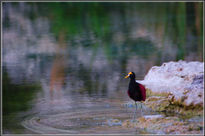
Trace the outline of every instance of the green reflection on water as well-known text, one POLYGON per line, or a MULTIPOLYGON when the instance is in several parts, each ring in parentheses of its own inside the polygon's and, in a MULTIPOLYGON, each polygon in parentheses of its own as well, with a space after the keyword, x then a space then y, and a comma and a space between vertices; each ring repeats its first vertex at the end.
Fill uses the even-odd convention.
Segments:
POLYGON ((179 49, 177 55, 177 59, 184 59, 185 51, 184 47, 185 48, 184 44, 185 46, 186 44, 186 7, 185 3, 179 3, 177 10, 177 14, 176 18, 178 19, 176 19, 177 23, 176 21, 178 36, 179 36, 178 38, 178 42, 177 44, 179 49))
MULTIPOLYGON (((105 2, 101 3, 97 2, 87 3, 78 3, 72 2, 64 3, 57 2, 53 3, 43 3, 39 4, 40 7, 47 6, 43 8, 42 12, 46 12, 46 16, 50 17, 52 27, 51 28, 54 34, 58 37, 60 32, 66 32, 67 38, 72 39, 76 35, 82 32, 87 32, 91 31, 94 32, 95 36, 100 38, 104 41, 108 40, 107 37, 112 37, 113 33, 113 28, 112 19, 110 15, 114 12, 120 13, 121 22, 117 23, 122 24, 121 28, 126 34, 130 26, 126 21, 133 18, 132 12, 137 12, 141 13, 141 17, 147 21, 146 25, 149 30, 155 24, 154 31, 161 31, 162 35, 159 37, 162 41, 163 45, 165 40, 167 36, 171 37, 174 41, 174 46, 178 47, 177 53, 176 60, 183 59, 188 54, 186 44, 191 39, 187 39, 188 29, 192 28, 192 33, 197 33, 197 40, 194 48, 198 50, 202 49, 202 20, 201 16, 203 11, 202 3, 189 3, 183 2, 161 3, 107 3, 105 2), (188 21, 192 22, 187 25, 188 21), (151 14, 148 13, 151 12, 151 14)), ((106 47, 111 45, 109 43, 107 46, 106 41, 104 45, 106 55, 111 59, 110 55, 113 53, 113 47, 106 47)), ((199 50, 200 57, 203 57, 199 50)), ((126 44, 128 47, 133 45, 126 44)), ((88 45, 93 46, 93 43, 88 45)))
POLYGON ((21 119, 16 117, 18 112, 25 111, 31 108, 31 101, 35 96, 36 93, 40 88, 39 84, 26 83, 20 84, 22 85, 12 84, 10 79, 6 71, 4 69, 3 72, 3 85, 2 89, 3 97, 3 105, 2 103, 3 109, 3 128, 8 129, 12 129, 6 131, 16 131, 13 133, 20 133, 22 128, 19 123, 21 119))
MULTIPOLYGON (((49 18, 51 25, 51 31, 57 38, 61 33, 65 33, 67 39, 72 40, 75 36, 79 36, 82 32, 86 36, 86 40, 89 39, 89 32, 94 33, 95 38, 99 39, 106 43, 101 46, 104 46, 105 53, 109 61, 114 58, 109 56, 114 52, 109 50, 114 47, 106 47, 111 45, 109 42, 113 40, 113 36, 118 30, 123 32, 125 34, 124 38, 128 41, 130 40, 127 35, 132 27, 131 24, 141 25, 149 31, 154 31, 156 35, 159 35, 157 39, 161 40, 162 49, 166 50, 165 42, 168 36, 173 42, 172 45, 168 45, 177 48, 176 60, 183 59, 191 53, 193 52, 197 52, 197 60, 202 61, 203 33, 202 29, 203 27, 203 2, 148 2, 128 2, 124 3, 106 2, 51 2, 47 3, 43 2, 39 3, 37 2, 27 3, 27 4, 31 5, 31 11, 25 14, 32 20, 39 16, 43 16, 49 18), (115 17, 117 16, 119 22, 113 22, 115 17), (192 38, 187 38, 191 32, 194 37, 192 38), (192 43, 190 48, 187 43, 192 43), (138 18, 139 20, 133 20, 138 18), (144 21, 140 22, 140 20, 144 20, 144 21), (36 8, 37 10, 33 10, 36 8)), ((99 44, 90 44, 89 41, 83 41, 82 46, 90 46, 95 48, 96 45, 99 46, 99 44)), ((5 28, 8 24, 9 26, 9 21, 5 19, 4 24, 5 28)), ((159 52, 158 56, 163 58, 163 55, 159 52)), ((165 59, 160 61, 162 62, 170 59, 165 59)), ((118 49, 120 45, 117 45, 116 48, 118 49)), ((18 5, 17 3, 13 3, 14 5, 18 5)), ((71 44, 72 47, 76 44, 71 44)), ((127 44, 126 46, 132 46, 127 44)))

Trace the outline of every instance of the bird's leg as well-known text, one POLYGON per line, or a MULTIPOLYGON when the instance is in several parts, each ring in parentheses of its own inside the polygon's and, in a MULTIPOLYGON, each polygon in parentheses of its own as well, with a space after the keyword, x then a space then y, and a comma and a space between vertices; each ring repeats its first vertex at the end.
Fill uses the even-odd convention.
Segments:
POLYGON ((143 108, 142 104, 144 103, 140 102, 141 104, 141 117, 143 114, 143 108))
POLYGON ((134 112, 133 119, 132 120, 134 121, 136 117, 137 105, 136 100, 135 103, 136 108, 134 112))

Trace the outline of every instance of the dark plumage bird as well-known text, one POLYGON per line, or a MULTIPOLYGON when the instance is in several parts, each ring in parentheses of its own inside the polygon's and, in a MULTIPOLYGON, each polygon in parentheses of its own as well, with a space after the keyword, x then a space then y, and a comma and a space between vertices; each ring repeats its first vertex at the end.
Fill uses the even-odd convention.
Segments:
POLYGON ((142 102, 140 101, 145 101, 146 97, 146 91, 145 87, 141 84, 137 82, 136 83, 135 77, 135 73, 133 72, 129 72, 127 76, 124 77, 127 78, 129 77, 130 79, 128 90, 127 92, 130 98, 135 101, 136 109, 137 111, 137 106, 136 102, 138 101, 142 102))

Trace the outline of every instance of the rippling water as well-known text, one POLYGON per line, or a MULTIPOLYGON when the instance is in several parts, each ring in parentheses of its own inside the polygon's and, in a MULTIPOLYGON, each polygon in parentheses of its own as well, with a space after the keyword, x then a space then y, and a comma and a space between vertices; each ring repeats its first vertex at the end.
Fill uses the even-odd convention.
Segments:
MULTIPOLYGON (((126 128, 122 127, 122 122, 127 119, 131 119, 134 111, 134 107, 128 109, 124 104, 130 100, 127 95, 127 88, 129 80, 123 78, 130 70, 135 72, 138 80, 143 79, 147 72, 152 66, 157 65, 167 61, 182 59, 189 60, 199 60, 202 58, 200 40, 200 33, 195 33, 199 28, 194 25, 197 15, 193 14, 187 14, 183 11, 177 11, 177 4, 159 4, 131 3, 37 3, 22 3, 3 3, 3 43, 2 47, 3 51, 3 57, 2 61, 3 67, 3 129, 4 133, 35 133, 50 134, 67 133, 82 134, 96 133, 100 134, 121 133, 142 133, 141 130, 137 130, 133 128, 126 128), (182 23, 188 20, 189 28, 182 23), (188 30, 186 34, 182 33, 184 29, 188 30), (186 37, 187 44, 182 39, 186 37), (112 121, 118 119, 118 122, 114 123, 112 121), (187 20, 183 20, 186 15, 187 20), (166 10, 168 6, 170 10, 166 10)), ((186 6, 190 11, 194 9, 192 4, 182 5, 179 8, 186 6)), ((145 111, 144 114, 156 114, 149 111, 145 111)), ((137 117, 142 116, 138 110, 137 117)))

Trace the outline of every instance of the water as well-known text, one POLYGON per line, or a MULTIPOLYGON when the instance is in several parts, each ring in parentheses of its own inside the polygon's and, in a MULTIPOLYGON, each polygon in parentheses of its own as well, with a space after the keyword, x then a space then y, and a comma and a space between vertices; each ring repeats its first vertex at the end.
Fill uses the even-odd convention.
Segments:
MULTIPOLYGON (((134 111, 134 107, 127 108, 123 105, 130 100, 127 95, 127 89, 129 81, 123 78, 130 70, 135 72, 138 80, 141 80, 152 66, 161 64, 166 61, 182 59, 188 60, 202 60, 202 54, 201 33, 197 33, 199 28, 194 25, 194 21, 198 18, 197 14, 187 14, 183 10, 176 13, 177 9, 177 4, 161 3, 157 4, 137 3, 26 3, 23 2, 19 3, 3 3, 3 56, 2 60, 3 68, 3 133, 41 133, 46 134, 50 133, 54 134, 63 133, 85 134, 94 133, 102 134, 121 133, 142 133, 141 130, 137 130, 133 128, 125 128, 121 126, 124 120, 131 119, 134 111), (183 24, 178 23, 183 21, 190 24, 189 27, 183 24), (176 18, 176 14, 182 16, 176 18), (187 33, 181 32, 186 29, 187 33), (185 15, 188 19, 184 20, 185 15)), ((186 6, 189 12, 195 9, 193 4, 185 4, 180 7, 186 6)), ((146 110, 145 114, 155 114, 146 110)), ((137 117, 141 116, 140 112, 137 112, 137 117)))

